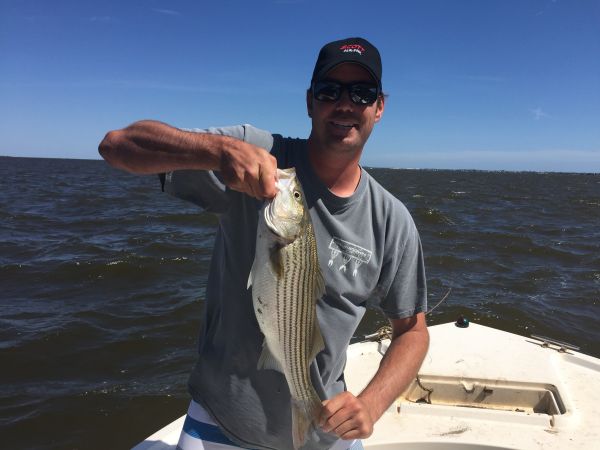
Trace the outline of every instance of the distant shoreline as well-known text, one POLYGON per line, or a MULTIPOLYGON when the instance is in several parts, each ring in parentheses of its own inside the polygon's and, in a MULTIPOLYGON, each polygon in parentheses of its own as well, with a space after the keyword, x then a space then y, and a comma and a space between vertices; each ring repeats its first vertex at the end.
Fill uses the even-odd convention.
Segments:
MULTIPOLYGON (((587 172, 548 170, 519 170, 497 169, 481 169, 463 168, 459 169, 437 168, 394 167, 387 167, 364 165, 362 166, 366 169, 379 169, 400 170, 438 172, 478 172, 501 173, 524 173, 545 174, 550 173, 554 174, 577 175, 600 175, 600 172, 587 172)), ((92 162, 97 161, 99 162, 104 161, 100 158, 95 159, 89 158, 69 158, 47 157, 18 156, 4 155, 0 155, 0 159, 5 158, 15 159, 40 160, 74 161, 88 161, 92 162)))

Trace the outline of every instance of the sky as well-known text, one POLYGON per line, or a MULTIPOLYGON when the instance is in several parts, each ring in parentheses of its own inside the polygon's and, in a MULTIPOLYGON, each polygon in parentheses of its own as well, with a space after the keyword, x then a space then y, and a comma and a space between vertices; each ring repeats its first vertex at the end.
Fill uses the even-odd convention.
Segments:
POLYGON ((0 155, 17 156, 97 159, 97 146, 107 131, 124 127, 139 119, 157 119, 178 127, 199 128, 247 123, 285 136, 307 137, 311 129, 304 99, 318 51, 327 42, 351 36, 363 36, 379 48, 383 62, 383 88, 388 95, 384 114, 365 147, 362 164, 371 167, 600 172, 600 0, 401 0, 391 1, 261 0, 251 1, 131 0, 76 1, 56 0, 0 0, 0 155))

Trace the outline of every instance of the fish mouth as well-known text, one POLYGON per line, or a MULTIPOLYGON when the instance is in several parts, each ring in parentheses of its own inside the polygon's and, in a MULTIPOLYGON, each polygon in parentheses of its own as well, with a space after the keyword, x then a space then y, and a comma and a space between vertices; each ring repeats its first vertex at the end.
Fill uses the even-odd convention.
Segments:
POLYGON ((272 219, 273 215, 273 211, 272 211, 274 203, 275 202, 270 202, 264 209, 264 214, 265 222, 270 231, 275 235, 279 237, 281 237, 279 232, 272 219))
POLYGON ((277 215, 277 225, 274 220, 275 215, 274 213, 275 205, 274 207, 275 202, 272 202, 266 206, 264 210, 264 215, 265 223, 268 229, 279 243, 284 244, 288 244, 295 240, 299 233, 299 227, 294 225, 294 221, 292 217, 283 216, 280 214, 277 215))
POLYGON ((274 224, 273 218, 275 215, 273 210, 275 202, 273 201, 266 206, 264 210, 265 223, 270 232, 275 236, 277 240, 283 243, 289 242, 294 239, 290 239, 284 235, 278 227, 274 224))

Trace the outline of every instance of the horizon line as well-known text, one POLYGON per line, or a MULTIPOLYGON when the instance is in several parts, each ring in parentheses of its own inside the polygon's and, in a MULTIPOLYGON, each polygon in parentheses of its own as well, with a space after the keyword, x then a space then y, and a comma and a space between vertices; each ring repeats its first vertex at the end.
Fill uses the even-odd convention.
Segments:
MULTIPOLYGON (((598 172, 582 171, 569 171, 549 169, 544 170, 526 169, 493 169, 471 168, 466 167, 462 168, 427 167, 391 167, 365 164, 361 164, 362 168, 371 169, 407 170, 440 171, 495 172, 518 173, 533 173, 542 174, 546 173, 567 174, 590 175, 600 175, 600 169, 598 172)), ((95 161, 102 162, 103 158, 74 158, 62 157, 40 156, 25 156, 3 155, 0 154, 0 158, 29 159, 46 159, 61 160, 84 161, 95 161)))

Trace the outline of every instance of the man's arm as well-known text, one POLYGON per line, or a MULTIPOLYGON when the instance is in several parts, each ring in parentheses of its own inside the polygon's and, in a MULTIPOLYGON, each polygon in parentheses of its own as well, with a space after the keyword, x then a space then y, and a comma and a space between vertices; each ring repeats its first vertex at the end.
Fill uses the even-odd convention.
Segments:
POLYGON ((406 388, 415 377, 422 363, 427 351, 429 343, 429 336, 423 312, 408 318, 391 320, 392 328, 392 339, 389 347, 383 358, 375 375, 363 391, 357 397, 346 391, 324 402, 319 424, 324 431, 333 433, 344 439, 357 439, 369 437, 372 433, 374 424, 394 401, 406 388))
POLYGON ((183 169, 212 170, 219 171, 225 183, 232 189, 243 192, 260 199, 273 197, 276 193, 275 183, 277 160, 264 149, 231 137, 206 133, 187 132, 160 122, 146 120, 137 122, 123 129, 110 131, 99 145, 99 153, 113 167, 137 174, 151 174, 183 169))

